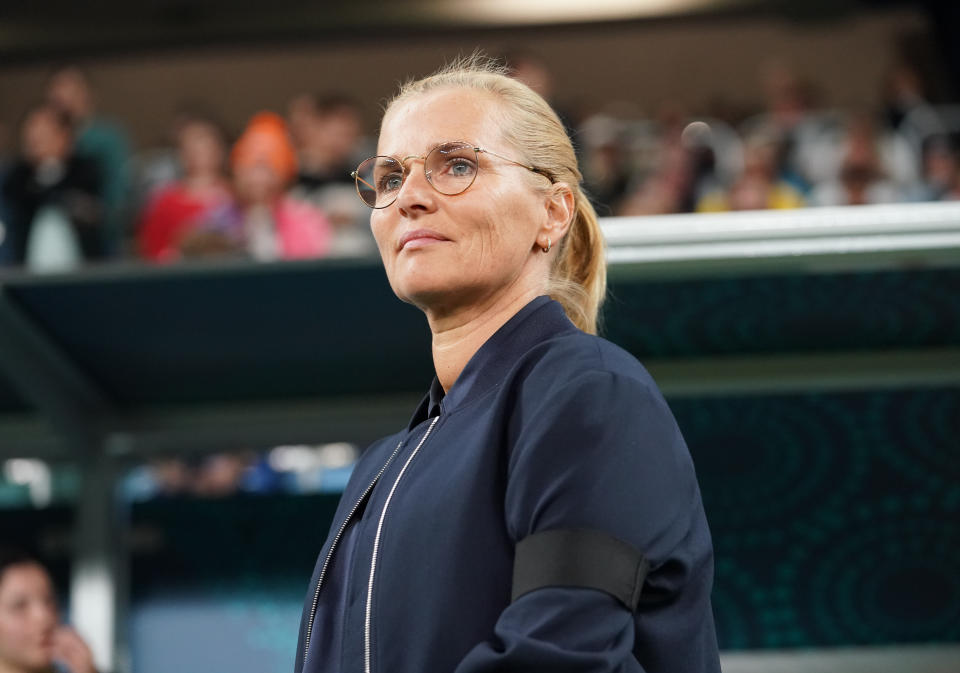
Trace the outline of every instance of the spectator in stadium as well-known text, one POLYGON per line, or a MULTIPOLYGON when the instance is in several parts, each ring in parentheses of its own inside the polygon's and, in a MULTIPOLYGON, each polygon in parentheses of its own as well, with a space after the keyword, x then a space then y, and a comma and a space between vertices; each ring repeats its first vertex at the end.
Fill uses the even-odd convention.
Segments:
POLYGON ((907 121, 912 114, 924 115, 931 113, 922 79, 915 68, 903 61, 890 66, 883 79, 882 88, 882 108, 881 115, 885 126, 890 130, 897 131, 905 124, 917 123, 918 120, 907 121))
POLYGON ((692 191, 694 173, 690 155, 679 143, 665 139, 660 148, 658 166, 652 174, 640 180, 637 186, 632 189, 622 201, 616 214, 624 216, 655 215, 685 212, 689 210, 688 197, 692 191))
POLYGON ((354 184, 350 174, 359 158, 357 154, 362 142, 362 124, 359 104, 345 95, 329 94, 315 99, 307 95, 297 96, 288 107, 288 118, 293 139, 297 150, 298 170, 296 185, 309 193, 330 184, 354 184))
POLYGON ((559 118, 542 98, 498 68, 476 57, 404 86, 385 111, 376 156, 362 162, 356 171, 359 197, 372 209, 371 224, 393 292, 424 312, 432 332, 435 378, 406 429, 367 448, 355 468, 318 561, 303 609, 296 673, 542 671, 712 673, 720 671, 711 607, 712 547, 691 459, 673 417, 651 378, 632 356, 594 334, 606 283, 604 248, 596 213, 584 194, 573 148, 559 118))
POLYGON ((282 118, 271 112, 261 112, 254 116, 232 150, 231 159, 235 204, 210 213, 202 223, 185 234, 180 241, 181 254, 187 257, 198 257, 216 255, 244 255, 260 261, 324 256, 329 249, 331 236, 330 225, 320 210, 307 202, 293 198, 285 192, 296 175, 297 163, 286 125, 282 118))
POLYGON ((807 116, 810 105, 808 86, 796 72, 785 63, 777 61, 769 61, 762 66, 760 76, 765 98, 767 115, 774 126, 784 132, 788 132, 800 125, 807 116))
POLYGON ((70 120, 60 109, 43 103, 28 113, 21 127, 21 157, 9 172, 3 186, 3 194, 9 210, 8 233, 11 237, 14 262, 27 264, 33 268, 72 267, 86 260, 98 260, 107 256, 102 235, 103 209, 100 199, 100 181, 96 163, 75 154, 70 120))
POLYGON ((704 194, 696 206, 697 212, 712 212, 732 210, 784 209, 803 207, 804 203, 802 195, 787 181, 779 178, 777 159, 781 151, 776 137, 764 134, 759 134, 746 141, 744 148, 744 169, 742 174, 728 190, 717 190, 704 194))
POLYGON ((332 237, 328 256, 363 256, 375 254, 375 245, 369 231, 369 212, 357 201, 351 172, 362 157, 363 139, 360 105, 345 95, 329 94, 317 98, 304 94, 293 99, 288 107, 288 119, 297 151, 299 170, 290 194, 296 198, 308 201, 324 212, 332 227, 332 237))
POLYGON ((634 178, 634 183, 614 214, 628 216, 691 212, 703 194, 715 188, 718 182, 716 155, 709 143, 709 130, 699 135, 686 132, 691 114, 679 101, 666 101, 658 110, 656 123, 648 126, 639 136, 632 139, 632 143, 640 148, 640 162, 632 162, 641 168, 634 178))
POLYGON ((923 201, 954 200, 958 198, 958 187, 960 187, 960 151, 957 139, 948 135, 934 136, 925 144, 923 154, 923 179, 917 190, 913 193, 914 199, 923 201))
POLYGON ((99 115, 96 110, 95 97, 89 79, 79 67, 71 65, 63 68, 53 74, 47 85, 47 101, 65 111, 75 130, 75 150, 78 156, 93 160, 100 175, 99 194, 103 209, 103 226, 100 233, 104 240, 104 252, 112 257, 120 253, 123 239, 127 233, 124 228, 130 190, 130 147, 126 132, 120 125, 99 115))
POLYGON ((46 569, 34 557, 16 549, 0 548, 0 673, 51 673, 59 663, 70 673, 96 673, 90 648, 71 627, 59 624, 53 583, 46 569))
POLYGON ((581 147, 581 163, 583 170, 585 187, 599 213, 603 215, 609 215, 618 210, 622 199, 626 196, 630 181, 627 150, 628 144, 623 121, 612 116, 604 114, 595 114, 586 119, 579 127, 579 136, 581 147))
POLYGON ((835 179, 815 186, 810 196, 811 205, 820 206, 860 205, 868 204, 889 203, 900 200, 901 196, 893 182, 889 180, 882 164, 879 153, 880 141, 874 123, 868 115, 862 114, 853 116, 848 125, 839 172, 835 179))
POLYGON ((775 174, 778 181, 787 182, 805 198, 815 184, 831 179, 836 173, 840 161, 837 135, 843 131, 835 113, 818 109, 821 104, 815 83, 799 75, 792 66, 777 60, 769 60, 760 67, 760 79, 765 99, 764 111, 745 120, 739 127, 745 142, 757 136, 766 136, 773 139, 777 147, 775 174))
POLYGON ((159 262, 175 260, 179 257, 179 242, 196 226, 213 216, 216 211, 229 207, 233 200, 225 165, 227 147, 225 134, 220 126, 211 119, 199 116, 182 119, 177 131, 178 156, 183 178, 162 188, 151 197, 141 217, 138 232, 138 248, 143 258, 159 262))

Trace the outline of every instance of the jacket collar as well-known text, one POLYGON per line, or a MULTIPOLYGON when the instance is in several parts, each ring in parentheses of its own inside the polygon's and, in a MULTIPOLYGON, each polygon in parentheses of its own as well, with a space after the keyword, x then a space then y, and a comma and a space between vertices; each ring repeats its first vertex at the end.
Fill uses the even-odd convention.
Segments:
POLYGON ((540 296, 531 301, 494 333, 472 357, 446 395, 437 378, 433 378, 429 391, 420 403, 409 424, 411 430, 421 422, 440 413, 449 413, 499 384, 524 354, 537 344, 562 333, 576 331, 576 327, 569 321, 561 305, 547 296, 540 296))

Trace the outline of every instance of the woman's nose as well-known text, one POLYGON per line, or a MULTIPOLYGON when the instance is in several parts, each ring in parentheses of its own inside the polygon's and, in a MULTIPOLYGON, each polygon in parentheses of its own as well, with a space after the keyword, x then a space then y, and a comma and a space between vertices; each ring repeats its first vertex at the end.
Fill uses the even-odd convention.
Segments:
POLYGON ((429 182, 421 163, 415 160, 410 164, 405 178, 398 193, 397 204, 400 213, 405 216, 413 216, 417 214, 431 212, 436 208, 436 201, 438 193, 429 182))
POLYGON ((36 601, 31 607, 29 614, 33 623, 38 625, 42 628, 49 628, 58 624, 58 616, 56 606, 52 602, 40 601, 36 601))

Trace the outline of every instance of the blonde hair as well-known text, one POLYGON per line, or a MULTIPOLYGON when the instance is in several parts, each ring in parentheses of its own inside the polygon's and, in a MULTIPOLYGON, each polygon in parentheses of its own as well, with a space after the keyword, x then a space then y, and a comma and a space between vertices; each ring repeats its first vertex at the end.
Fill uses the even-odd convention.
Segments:
POLYGON ((581 188, 582 178, 571 142, 560 119, 544 99, 524 84, 508 76, 505 68, 493 60, 478 54, 451 63, 432 75, 404 83, 398 92, 386 105, 385 114, 393 106, 436 90, 448 88, 462 88, 483 91, 499 99, 504 120, 502 131, 505 140, 525 155, 525 160, 551 177, 553 181, 567 183, 572 189, 575 201, 575 213, 568 232, 560 242, 550 273, 548 294, 561 304, 570 320, 583 331, 596 334, 599 310, 606 293, 606 269, 604 241, 595 210, 581 188))

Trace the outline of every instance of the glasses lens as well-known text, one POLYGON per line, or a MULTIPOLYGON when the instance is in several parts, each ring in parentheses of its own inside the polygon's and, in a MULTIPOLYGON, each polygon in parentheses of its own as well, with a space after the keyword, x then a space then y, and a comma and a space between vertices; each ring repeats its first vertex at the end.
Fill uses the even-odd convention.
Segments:
POLYGON ((458 142, 443 144, 433 149, 425 159, 425 169, 427 178, 436 189, 442 193, 449 195, 458 194, 468 189, 475 179, 478 171, 478 160, 477 153, 471 145, 465 143, 458 142))
POLYGON ((357 192, 365 204, 372 208, 382 208, 391 204, 396 198, 403 181, 403 168, 397 160, 386 156, 375 156, 366 160, 359 165, 355 176, 357 192))

